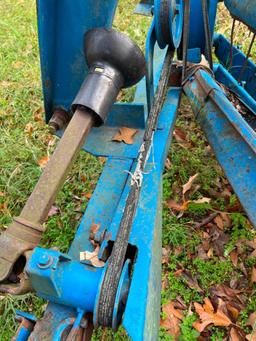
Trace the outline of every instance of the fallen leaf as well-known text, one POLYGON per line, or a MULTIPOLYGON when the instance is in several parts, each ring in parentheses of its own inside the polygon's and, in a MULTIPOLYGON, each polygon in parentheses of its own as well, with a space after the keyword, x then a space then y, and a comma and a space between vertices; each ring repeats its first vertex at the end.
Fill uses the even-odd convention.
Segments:
POLYGON ((14 69, 19 69, 23 67, 24 63, 20 61, 15 61, 17 62, 13 62, 12 65, 14 69))
POLYGON ((241 339, 238 333, 236 328, 232 327, 230 331, 230 341, 241 341, 241 339))
POLYGON ((169 158, 167 158, 165 162, 165 168, 168 170, 172 169, 171 168, 171 162, 169 158))
POLYGON ((90 262, 94 267, 100 268, 105 266, 105 262, 101 261, 98 257, 98 255, 100 248, 98 245, 93 252, 86 251, 84 252, 80 252, 80 261, 85 261, 85 260, 90 262))
POLYGON ((183 142, 187 142, 187 137, 186 133, 182 130, 180 128, 176 127, 174 130, 173 134, 175 138, 177 141, 177 142, 181 143, 183 142))
POLYGON ((186 133, 182 130, 180 128, 176 127, 174 130, 173 135, 178 144, 182 147, 187 149, 192 147, 192 145, 188 140, 186 133))
POLYGON ((252 283, 256 283, 256 267, 254 267, 252 268, 251 281, 252 283))
POLYGON ((80 177, 82 182, 85 183, 87 181, 87 177, 83 174, 82 173, 80 177))
POLYGON ((50 156, 45 156, 43 157, 39 160, 38 161, 39 166, 42 168, 44 168, 47 164, 48 163, 50 158, 48 157, 50 156))
POLYGON ((187 210, 188 208, 188 204, 189 206, 190 201, 186 201, 181 204, 179 204, 173 200, 171 199, 170 198, 167 202, 167 204, 169 208, 179 212, 183 212, 187 210))
POLYGON ((251 341, 256 341, 256 332, 255 330, 252 334, 246 335, 246 340, 251 341))
POLYGON ((250 327, 254 328, 256 321, 256 312, 254 312, 250 314, 248 320, 246 324, 247 325, 252 326, 250 327))
POLYGON ((229 228, 232 227, 232 221, 229 215, 230 214, 224 213, 226 212, 221 212, 220 215, 223 221, 224 226, 225 228, 229 228))
POLYGON ((34 112, 33 117, 35 122, 43 122, 44 120, 42 114, 44 111, 45 110, 41 107, 39 108, 34 112))
POLYGON ((232 262, 235 267, 237 267, 238 261, 238 254, 237 250, 233 250, 230 254, 231 255, 229 255, 232 262))
POLYGON ((232 322, 221 310, 217 309, 215 313, 211 301, 207 298, 205 298, 204 301, 205 302, 203 306, 195 301, 194 305, 195 309, 200 318, 201 321, 198 321, 193 324, 194 328, 199 332, 203 332, 206 327, 211 324, 215 326, 219 326, 226 327, 233 323, 232 322))
POLYGON ((224 224, 221 216, 219 215, 217 215, 214 219, 215 224, 217 225, 219 229, 224 230, 224 224))
POLYGON ((191 273, 187 270, 183 270, 183 271, 182 275, 186 283, 190 288, 195 290, 201 293, 203 292, 203 291, 199 285, 197 279, 192 277, 191 273))
POLYGON ((212 198, 208 198, 204 197, 203 198, 196 200, 191 201, 196 204, 210 203, 211 199, 212 198))
POLYGON ((176 271, 172 274, 176 277, 182 276, 181 275, 184 271, 184 269, 180 269, 176 271))
POLYGON ((203 245, 199 245, 197 248, 198 256, 201 260, 208 260, 209 258, 207 255, 207 253, 204 248, 203 245))
POLYGON ((170 251, 170 250, 166 248, 162 248, 162 264, 167 264, 169 263, 170 251))
POLYGON ((92 196, 92 193, 86 193, 84 194, 85 198, 89 200, 92 196))
POLYGON ((2 203, 0 203, 0 211, 4 213, 6 213, 10 210, 8 210, 8 206, 6 202, 2 203))
POLYGON ((228 311, 229 311, 231 315, 234 319, 236 321, 238 317, 240 312, 239 311, 238 309, 233 306, 229 303, 228 302, 226 306, 228 311))
POLYGON ((133 144, 134 142, 133 136, 137 133, 137 131, 136 129, 125 127, 121 127, 123 128, 120 128, 118 133, 112 138, 112 141, 121 142, 123 142, 127 144, 133 144))
POLYGON ((210 248, 207 253, 208 258, 212 258, 213 256, 213 248, 210 248))
POLYGON ((165 316, 160 322, 161 327, 165 327, 168 332, 175 339, 173 340, 178 340, 178 338, 180 334, 180 325, 182 318, 183 320, 183 315, 179 310, 174 308, 174 303, 170 302, 164 305, 163 304, 162 310, 165 316))
POLYGON ((29 136, 30 137, 31 137, 34 130, 33 124, 29 123, 25 126, 24 132, 25 131, 29 136))
POLYGON ((53 205, 50 210, 48 214, 48 217, 50 217, 54 215, 58 214, 59 210, 59 208, 58 207, 53 205))
POLYGON ((184 185, 182 186, 183 190, 183 192, 182 190, 183 196, 190 190, 194 182, 197 178, 199 174, 198 173, 196 174, 195 175, 190 177, 188 182, 184 185))

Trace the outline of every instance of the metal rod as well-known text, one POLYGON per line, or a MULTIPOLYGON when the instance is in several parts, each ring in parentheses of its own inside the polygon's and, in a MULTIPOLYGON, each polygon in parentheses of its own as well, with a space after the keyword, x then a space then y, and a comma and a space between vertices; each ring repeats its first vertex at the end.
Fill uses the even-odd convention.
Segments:
POLYGON ((250 56, 253 45, 255 40, 256 35, 254 32, 254 34, 251 41, 246 57, 245 62, 244 60, 243 66, 240 72, 238 80, 238 83, 240 83, 242 79, 244 72, 247 66, 248 60, 250 56))
POLYGON ((212 43, 210 27, 208 9, 208 5, 207 0, 201 0, 203 15, 204 26, 205 36, 205 51, 207 55, 207 59, 209 63, 211 70, 213 69, 212 49, 212 43))
POLYGON ((236 19, 233 19, 231 33, 231 37, 230 52, 229 71, 232 67, 233 63, 233 53, 234 37, 234 33, 235 29, 236 19))
POLYGON ((21 218, 36 224, 42 224, 46 219, 50 209, 56 198, 58 192, 64 183, 68 172, 75 160, 79 151, 84 143, 87 136, 90 131, 93 124, 93 117, 90 111, 86 110, 77 110, 74 115, 69 124, 54 153, 47 164, 45 169, 32 193, 26 203, 20 215, 21 218))
POLYGON ((184 11, 183 31, 183 43, 182 48, 183 62, 182 77, 182 81, 185 79, 187 66, 187 55, 189 40, 189 35, 190 17, 190 0, 185 0, 184 11))

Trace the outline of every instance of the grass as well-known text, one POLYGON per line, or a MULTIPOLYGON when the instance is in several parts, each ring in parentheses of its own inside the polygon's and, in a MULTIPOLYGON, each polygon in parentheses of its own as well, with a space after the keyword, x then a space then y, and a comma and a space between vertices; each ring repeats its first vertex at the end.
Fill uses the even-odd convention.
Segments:
MULTIPOLYGON (((1 164, 0 187, 0 226, 3 231, 11 221, 12 217, 18 215, 41 173, 38 161, 41 157, 51 154, 56 145, 56 139, 51 136, 43 121, 43 110, 38 51, 35 3, 31 0, 1 0, 0 5, 0 63, 1 67, 0 78, 0 160, 1 164)), ((225 211, 227 207, 236 206, 237 200, 233 193, 228 203, 224 198, 214 197, 210 204, 190 204, 187 213, 182 217, 172 214, 166 203, 170 197, 180 201, 182 185, 186 183, 192 175, 199 173, 198 182, 199 186, 189 199, 195 200, 201 197, 206 197, 226 186, 227 182, 208 145, 195 121, 187 102, 184 99, 176 127, 187 132, 187 137, 192 147, 187 149, 174 141, 168 156, 171 166, 166 169, 163 176, 164 189, 163 230, 163 246, 169 250, 168 264, 164 264, 163 277, 167 279, 167 283, 162 292, 162 303, 180 296, 188 305, 195 301, 202 302, 202 294, 195 288, 191 288, 183 277, 176 276, 176 270, 183 266, 198 280, 198 284, 207 294, 212 284, 225 283, 231 275, 240 276, 240 271, 234 268, 229 256, 237 241, 242 238, 252 239, 256 236, 248 224, 244 213, 240 210, 231 214, 232 228, 229 232, 230 239, 226 247, 226 258, 220 262, 218 256, 204 262, 198 257, 192 257, 202 241, 202 231, 194 229, 195 222, 202 220, 207 215, 216 211, 225 211)), ((85 153, 81 153, 56 201, 60 214, 50 217, 47 223, 47 230, 41 244, 46 247, 57 247, 63 252, 67 251, 75 233, 79 221, 88 203, 88 196, 93 190, 103 167, 103 161, 85 153)), ((46 303, 30 294, 14 298, 10 296, 0 297, 0 340, 9 341, 14 334, 17 324, 14 319, 14 312, 17 308, 35 312, 40 317, 46 303)), ((136 0, 121 0, 118 7, 114 27, 127 33, 144 49, 145 37, 150 21, 142 16, 131 19, 136 0)), ((187 314, 181 324, 181 340, 196 340, 198 334, 192 326, 197 318, 195 314, 187 314)), ((109 330, 97 331, 94 335, 93 340, 127 340, 122 328, 115 337, 109 330)), ((249 313, 256 310, 256 292, 252 293, 245 310, 241 313, 240 322, 244 326, 249 313)), ((222 33, 229 35, 231 25, 225 11, 221 10, 217 26, 222 33)), ((222 340, 224 331, 212 327, 210 340, 222 340)), ((236 41, 243 37, 245 49, 251 39, 241 29, 236 41)), ((130 101, 135 90, 130 90, 122 93, 122 101, 130 101)), ((168 341, 173 338, 162 328, 159 339, 168 341)), ((246 266, 250 269, 256 262, 252 259, 247 261, 246 266)))

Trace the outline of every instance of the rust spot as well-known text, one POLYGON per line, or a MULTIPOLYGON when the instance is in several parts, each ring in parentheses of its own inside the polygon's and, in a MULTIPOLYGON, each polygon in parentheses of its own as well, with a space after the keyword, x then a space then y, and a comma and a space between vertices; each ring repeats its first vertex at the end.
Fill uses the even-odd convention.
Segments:
POLYGON ((45 79, 45 87, 48 88, 51 86, 51 82, 48 78, 46 81, 45 79))

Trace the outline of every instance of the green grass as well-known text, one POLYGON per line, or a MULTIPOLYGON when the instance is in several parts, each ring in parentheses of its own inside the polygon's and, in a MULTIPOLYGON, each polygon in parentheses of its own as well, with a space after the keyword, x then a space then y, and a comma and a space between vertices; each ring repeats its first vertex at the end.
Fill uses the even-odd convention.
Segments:
MULTIPOLYGON (((12 217, 18 215, 41 173, 38 161, 41 157, 51 154, 56 145, 56 140, 50 134, 43 121, 43 110, 38 51, 35 2, 31 0, 1 0, 0 5, 0 159, 1 164, 0 183, 0 227, 3 231, 11 221, 12 217)), ((240 272, 234 268, 229 258, 229 254, 233 249, 237 240, 242 238, 253 239, 255 235, 242 212, 231 213, 232 227, 228 233, 230 238, 226 248, 226 259, 220 262, 217 257, 203 262, 197 257, 191 258, 196 252, 198 246, 202 241, 202 232, 194 228, 195 223, 214 211, 225 211, 227 206, 235 206, 237 199, 233 193, 228 203, 223 198, 213 198, 210 204, 190 204, 187 213, 181 217, 172 214, 165 203, 163 211, 163 246, 170 248, 169 263, 164 265, 163 276, 167 276, 168 283, 162 294, 163 303, 179 295, 187 305, 195 301, 202 302, 203 296, 196 288, 190 288, 183 276, 178 277, 174 274, 180 266, 186 267, 197 279, 198 283, 207 294, 211 285, 224 282, 233 274, 239 276, 240 272)), ((165 170, 163 177, 164 204, 170 197, 180 202, 182 185, 187 182, 190 176, 199 173, 197 183, 200 185, 189 199, 195 200, 203 196, 207 197, 213 192, 226 185, 226 180, 198 126, 187 102, 183 100, 177 126, 186 132, 192 148, 183 148, 174 140, 168 156, 171 162, 171 167, 165 170)), ((50 217, 47 222, 47 230, 41 244, 47 247, 57 247, 63 252, 67 251, 81 217, 88 203, 87 194, 93 191, 103 167, 103 161, 85 153, 81 153, 56 201, 60 214, 50 217)), ((14 319, 14 310, 18 308, 35 313, 39 318, 45 306, 45 302, 31 294, 18 297, 0 296, 0 341, 9 341, 18 327, 14 319)), ((127 33, 144 49, 145 43, 145 36, 150 22, 148 18, 131 16, 137 0, 121 0, 118 7, 114 27, 127 33)), ((191 327, 197 316, 187 314, 181 325, 181 340, 196 340, 199 334, 191 327)), ((115 337, 109 330, 96 331, 92 340, 128 340, 122 328, 115 337)), ((256 295, 254 292, 248 300, 248 304, 240 318, 243 327, 249 313, 256 310, 256 295)), ((222 33, 229 34, 231 25, 226 12, 221 9, 218 26, 222 33)), ((212 328, 211 340, 223 340, 223 330, 212 328)), ((134 93, 134 88, 123 92, 120 98, 124 101, 130 101, 134 93)), ((165 330, 161 329, 160 340, 168 341, 173 339, 165 330)), ((248 260, 246 266, 251 267, 255 264, 255 260, 248 260)), ((244 39, 244 48, 249 46, 249 36, 244 39)), ((241 38, 244 31, 242 29, 235 39, 241 38)))

